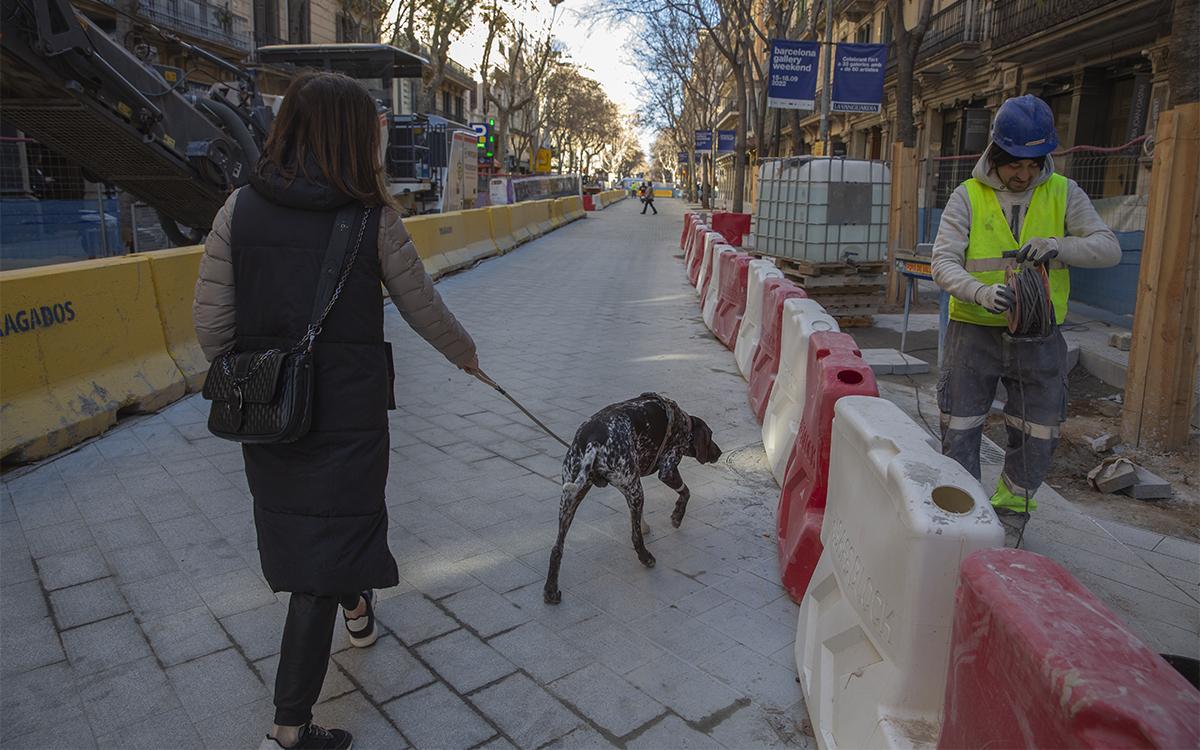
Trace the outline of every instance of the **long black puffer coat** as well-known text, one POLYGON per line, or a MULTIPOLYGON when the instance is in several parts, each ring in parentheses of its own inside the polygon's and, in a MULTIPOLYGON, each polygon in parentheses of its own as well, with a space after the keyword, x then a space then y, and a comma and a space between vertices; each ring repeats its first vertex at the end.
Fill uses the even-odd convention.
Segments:
MULTIPOLYGON (((408 322, 456 364, 467 364, 474 356, 474 343, 441 302, 394 210, 374 208, 352 271, 318 338, 314 356, 316 368, 312 430, 294 444, 243 445, 246 472, 252 496, 263 575, 274 590, 336 594, 397 585, 399 574, 388 547, 385 495, 389 450, 387 410, 393 397, 392 353, 383 336, 382 280, 408 322)), ((311 314, 318 277, 337 210, 352 201, 320 181, 298 178, 290 184, 269 172, 236 193, 218 215, 202 261, 194 311, 199 339, 209 359, 233 345, 239 352, 292 344, 303 334, 311 314)), ((359 232, 360 212, 351 232, 352 245, 359 232)))

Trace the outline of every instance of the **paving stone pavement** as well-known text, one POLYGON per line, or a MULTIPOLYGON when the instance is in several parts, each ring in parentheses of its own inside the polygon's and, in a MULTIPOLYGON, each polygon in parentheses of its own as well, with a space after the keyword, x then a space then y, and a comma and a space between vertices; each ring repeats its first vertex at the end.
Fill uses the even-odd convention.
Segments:
MULTIPOLYGON (((562 449, 498 395, 449 366, 389 309, 385 325, 396 352, 398 410, 391 413, 390 540, 403 583, 378 595, 383 635, 369 651, 352 650, 340 625, 316 720, 353 730, 357 748, 596 747, 805 747, 813 744, 791 654, 797 611, 778 585, 772 528, 777 497, 735 363, 704 326, 676 256, 682 205, 665 199, 657 216, 639 216, 634 201, 623 202, 437 285, 478 343, 482 367, 559 434, 569 437, 584 418, 609 403, 655 390, 708 421, 725 453, 719 464, 681 466, 693 496, 680 529, 668 522, 675 494, 655 479, 645 481, 649 545, 659 564, 646 570, 631 550, 626 502, 613 489, 594 490, 580 508, 566 545, 559 606, 544 605, 541 587, 556 527, 562 449)), ((5 477, 0 488, 0 715, 7 748, 254 748, 268 727, 286 594, 274 596, 260 575, 248 489, 238 446, 208 435, 205 403, 194 395, 154 415, 134 417, 76 450, 5 477)))

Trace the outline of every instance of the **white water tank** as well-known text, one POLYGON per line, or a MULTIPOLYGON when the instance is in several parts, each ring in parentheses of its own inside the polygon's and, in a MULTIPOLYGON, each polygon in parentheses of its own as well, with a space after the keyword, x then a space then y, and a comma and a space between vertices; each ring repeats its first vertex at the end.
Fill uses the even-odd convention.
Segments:
POLYGON ((883 161, 804 156, 765 160, 760 163, 759 186, 753 233, 755 252, 814 264, 853 261, 860 263, 886 261, 891 179, 889 165, 883 161))

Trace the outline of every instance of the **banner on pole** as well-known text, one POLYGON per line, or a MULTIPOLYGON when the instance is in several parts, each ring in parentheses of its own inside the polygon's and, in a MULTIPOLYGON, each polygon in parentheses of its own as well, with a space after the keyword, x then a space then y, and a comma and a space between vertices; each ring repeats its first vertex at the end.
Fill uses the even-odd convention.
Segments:
POLYGON ((835 52, 831 110, 837 112, 876 113, 881 112, 888 44, 837 43, 835 52))
POLYGON ((685 164, 689 162, 689 154, 686 152, 679 152, 678 155, 677 163, 681 164, 685 164))
POLYGON ((814 110, 819 54, 819 43, 814 41, 796 41, 776 39, 770 42, 771 47, 768 76, 768 94, 767 107, 772 108, 814 110))
POLYGON ((730 153, 735 150, 736 134, 736 130, 717 130, 717 153, 730 153))
POLYGON ((695 150, 701 152, 707 152, 712 150, 713 144, 713 135, 711 130, 695 130, 695 150))

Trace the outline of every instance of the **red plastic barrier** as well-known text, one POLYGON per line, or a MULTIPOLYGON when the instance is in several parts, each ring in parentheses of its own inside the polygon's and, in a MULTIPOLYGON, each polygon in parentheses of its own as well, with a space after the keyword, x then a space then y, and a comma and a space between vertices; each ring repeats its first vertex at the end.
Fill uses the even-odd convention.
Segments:
POLYGON ((734 348, 747 302, 748 267, 753 258, 745 253, 727 253, 721 256, 719 295, 715 309, 713 330, 718 339, 730 350, 734 348))
POLYGON ((1126 627, 1109 608, 1058 564, 1034 553, 1016 549, 988 549, 969 555, 962 563, 957 592, 940 748, 1023 747, 1054 748, 1200 748, 1200 693, 1126 627))
POLYGON ((693 286, 697 285, 703 254, 704 237, 708 234, 708 226, 698 223, 693 228, 687 256, 687 269, 689 281, 693 286))
POLYGON ((595 211, 595 206, 592 194, 584 194, 582 198, 583 205, 584 211, 595 211))
POLYGON ((713 230, 723 235, 728 243, 735 247, 741 247, 743 238, 750 230, 751 215, 747 213, 719 212, 714 212, 711 221, 713 230))
POLYGON ((762 331, 758 347, 753 357, 748 385, 749 401, 756 418, 761 423, 763 419, 780 363, 781 328, 784 301, 791 298, 807 298, 807 293, 792 282, 783 278, 770 278, 764 284, 762 331))
POLYGON ((685 251, 687 244, 687 240, 694 222, 695 214, 690 212, 684 214, 684 222, 680 240, 680 249, 685 251))
POLYGON ((781 580, 787 593, 796 603, 801 603, 823 549, 820 536, 827 496, 831 434, 835 402, 846 395, 879 396, 872 368, 864 361, 852 336, 841 332, 823 331, 813 333, 809 341, 805 410, 786 470, 777 512, 777 539, 781 580))

